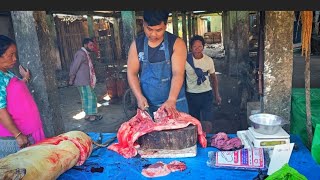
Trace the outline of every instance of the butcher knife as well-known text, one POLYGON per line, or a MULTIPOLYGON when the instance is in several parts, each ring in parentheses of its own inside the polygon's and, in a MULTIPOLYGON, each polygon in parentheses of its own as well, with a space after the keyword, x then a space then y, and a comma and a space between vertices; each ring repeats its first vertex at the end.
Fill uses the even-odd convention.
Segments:
POLYGON ((144 111, 150 116, 153 121, 154 121, 154 120, 151 115, 149 108, 149 106, 145 106, 145 107, 144 111))
POLYGON ((102 140, 102 133, 99 133, 99 138, 97 142, 93 141, 92 141, 95 146, 93 149, 93 151, 102 147, 106 147, 110 145, 111 143, 117 139, 117 136, 115 136, 106 141, 105 143, 101 144, 102 140))

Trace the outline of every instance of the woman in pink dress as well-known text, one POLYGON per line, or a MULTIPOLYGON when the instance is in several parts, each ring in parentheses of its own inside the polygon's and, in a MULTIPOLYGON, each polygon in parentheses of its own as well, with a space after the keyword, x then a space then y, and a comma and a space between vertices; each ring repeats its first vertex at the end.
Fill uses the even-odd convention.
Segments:
POLYGON ((41 118, 36 104, 26 84, 30 78, 30 74, 28 70, 25 70, 20 64, 19 69, 22 79, 19 78, 7 69, 13 68, 17 60, 16 54, 17 50, 15 41, 8 37, 0 34, 0 158, 16 152, 21 149, 37 142, 45 138, 44 132, 43 131, 41 118))

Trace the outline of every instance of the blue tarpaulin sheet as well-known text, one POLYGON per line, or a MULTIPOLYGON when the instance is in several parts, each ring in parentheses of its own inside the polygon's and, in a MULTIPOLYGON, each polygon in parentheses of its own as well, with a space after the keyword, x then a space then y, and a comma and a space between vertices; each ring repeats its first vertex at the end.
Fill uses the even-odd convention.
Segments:
MULTIPOLYGON (((192 179, 205 179, 216 180, 214 179, 242 180, 253 179, 258 175, 258 171, 220 168, 215 168, 207 166, 208 156, 208 151, 219 151, 213 147, 202 148, 199 144, 197 150, 197 154, 195 157, 181 158, 145 158, 135 157, 127 159, 115 152, 105 148, 100 148, 93 152, 83 165, 68 170, 59 176, 58 180, 90 180, 123 179, 131 180, 146 179, 150 179, 141 174, 143 168, 151 164, 161 161, 165 163, 169 163, 174 160, 178 160, 183 162, 187 165, 187 170, 173 172, 168 175, 155 178, 160 180, 185 179, 183 180, 192 179)), ((289 165, 310 180, 320 180, 320 167, 312 158, 310 151, 305 147, 300 138, 296 135, 291 135, 290 140, 297 145, 297 148, 293 150, 289 163, 289 165)), ((103 137, 102 143, 115 136, 115 133, 102 133, 103 137)), ((87 133, 95 142, 98 139, 99 133, 87 133)), ((231 137, 236 135, 230 135, 231 137)))

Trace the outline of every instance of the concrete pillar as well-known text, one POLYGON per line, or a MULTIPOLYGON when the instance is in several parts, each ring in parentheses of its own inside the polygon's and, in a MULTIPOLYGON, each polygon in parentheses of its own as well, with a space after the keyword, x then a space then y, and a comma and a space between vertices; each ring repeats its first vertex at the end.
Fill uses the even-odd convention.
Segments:
POLYGON ((173 34, 177 35, 178 37, 179 35, 178 20, 178 11, 173 11, 172 14, 172 22, 173 34))
POLYGON ((46 136, 49 137, 55 136, 64 132, 64 124, 61 115, 59 96, 55 74, 55 63, 57 59, 50 30, 46 21, 46 11, 11 11, 11 15, 12 19, 15 38, 17 45, 19 60, 20 64, 21 64, 30 70, 31 74, 31 82, 30 80, 29 88, 33 95, 38 106, 42 119, 44 131, 46 136))
MULTIPOLYGON (((291 99, 292 80, 293 64, 293 46, 292 39, 293 35, 294 11, 266 11, 265 16, 265 42, 264 40, 265 48, 264 53, 265 58, 264 67, 264 112, 274 114, 282 117, 290 121, 291 99)), ((284 128, 289 131, 291 128, 284 128)))
POLYGON ((123 40, 122 49, 124 50, 125 54, 125 59, 129 58, 128 57, 128 52, 131 44, 134 39, 135 39, 136 35, 136 19, 135 12, 133 11, 121 11, 122 24, 123 30, 122 34, 123 36, 123 40))

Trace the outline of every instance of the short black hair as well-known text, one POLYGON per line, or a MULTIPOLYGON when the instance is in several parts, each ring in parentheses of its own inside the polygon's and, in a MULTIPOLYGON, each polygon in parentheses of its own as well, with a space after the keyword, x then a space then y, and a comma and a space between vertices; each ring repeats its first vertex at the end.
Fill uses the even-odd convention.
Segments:
POLYGON ((201 41, 203 46, 205 46, 205 41, 203 37, 199 35, 197 35, 193 36, 190 40, 190 44, 189 42, 190 49, 196 40, 197 40, 201 41))
POLYGON ((82 42, 82 46, 84 46, 84 45, 89 43, 90 42, 94 42, 92 38, 84 38, 82 42))
POLYGON ((143 18, 146 23, 150 26, 153 26, 161 24, 161 22, 164 22, 164 24, 167 24, 168 19, 169 15, 169 12, 164 10, 145 10, 143 13, 143 18))
POLYGON ((16 45, 16 42, 12 39, 4 35, 0 35, 0 56, 1 56, 6 52, 10 45, 16 45))

